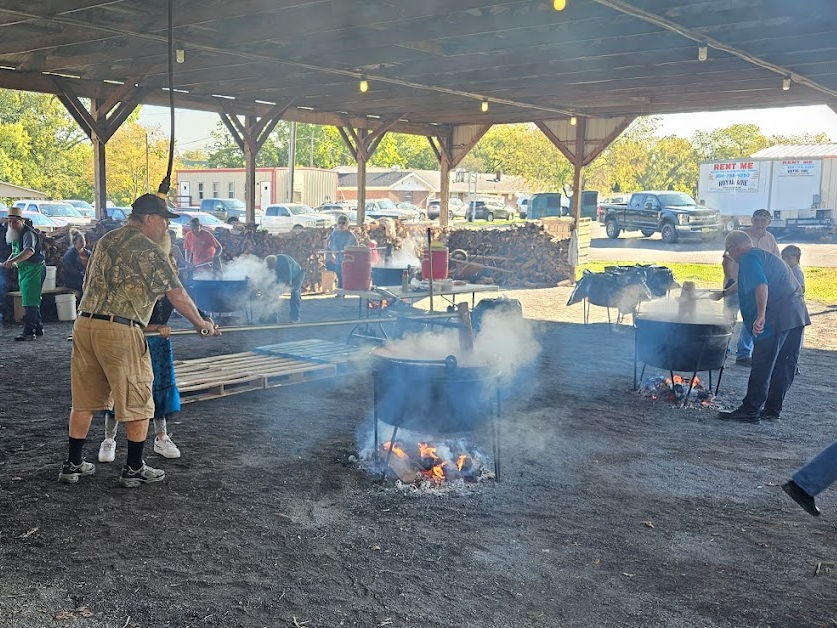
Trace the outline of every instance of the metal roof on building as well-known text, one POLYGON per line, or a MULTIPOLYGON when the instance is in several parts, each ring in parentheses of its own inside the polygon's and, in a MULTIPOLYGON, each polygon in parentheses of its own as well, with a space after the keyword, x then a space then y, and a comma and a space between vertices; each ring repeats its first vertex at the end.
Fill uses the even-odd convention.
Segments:
POLYGON ((779 145, 766 148, 751 155, 753 158, 764 159, 784 159, 807 158, 816 158, 837 157, 837 144, 808 144, 806 145, 779 145))

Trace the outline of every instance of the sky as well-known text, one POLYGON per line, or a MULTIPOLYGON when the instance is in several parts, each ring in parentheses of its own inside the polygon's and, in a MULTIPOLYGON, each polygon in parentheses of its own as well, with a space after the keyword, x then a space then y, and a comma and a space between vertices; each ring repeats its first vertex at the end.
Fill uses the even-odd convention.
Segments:
MULTIPOLYGON (((674 114, 661 116, 660 136, 675 135, 690 139, 695 131, 709 132, 715 129, 741 123, 752 123, 761 127, 766 135, 787 135, 825 131, 833 141, 837 143, 837 113, 825 106, 764 109, 726 111, 706 113, 674 114)), ((199 149, 211 143, 210 134, 220 120, 217 114, 193 111, 179 110, 176 116, 176 133, 179 150, 199 149)), ((140 123, 148 127, 160 126, 164 135, 169 136, 169 115, 166 107, 144 106, 140 115, 140 123)))

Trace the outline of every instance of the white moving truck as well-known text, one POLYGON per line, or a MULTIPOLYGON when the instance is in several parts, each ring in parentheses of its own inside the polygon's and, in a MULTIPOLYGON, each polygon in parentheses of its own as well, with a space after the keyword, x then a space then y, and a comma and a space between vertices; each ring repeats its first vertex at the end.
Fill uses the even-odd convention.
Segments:
POLYGON ((801 154, 816 148, 833 149, 833 145, 820 146, 776 146, 757 153, 751 158, 701 163, 698 188, 700 204, 720 211, 726 231, 749 225, 752 214, 756 209, 767 209, 773 216, 771 230, 786 230, 790 232, 832 232, 835 227, 835 209, 837 205, 837 151, 833 157, 808 157, 801 154))

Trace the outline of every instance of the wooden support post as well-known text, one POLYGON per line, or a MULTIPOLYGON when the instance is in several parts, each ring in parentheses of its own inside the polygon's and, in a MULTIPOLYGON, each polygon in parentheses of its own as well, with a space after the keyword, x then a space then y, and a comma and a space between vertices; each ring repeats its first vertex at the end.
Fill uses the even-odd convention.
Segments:
POLYGON ((449 226, 450 171, 450 162, 447 153, 442 151, 440 155, 440 209, 439 220, 440 226, 443 230, 449 226))
POLYGON ((93 143, 94 161, 94 187, 96 218, 101 219, 106 217, 107 196, 106 175, 106 143, 130 115, 145 95, 146 90, 136 86, 137 78, 125 83, 105 100, 96 98, 92 99, 89 111, 64 80, 59 77, 53 77, 53 81, 58 91, 57 96, 70 114, 93 143))
POLYGON ((382 121, 375 129, 355 129, 348 115, 341 116, 345 126, 337 127, 342 139, 357 163, 357 226, 363 226, 365 219, 366 181, 366 171, 367 163, 376 150, 386 133, 398 123, 407 114, 405 113, 382 121))
MULTIPOLYGON (((250 140, 243 143, 245 162, 245 211, 246 215, 245 219, 246 223, 255 223, 256 187, 256 160, 258 152, 258 148, 252 140, 252 134, 248 133, 250 140)), ((253 115, 246 118, 246 125, 247 129, 252 130, 257 121, 253 115)))
POLYGON ((222 121, 245 156, 245 189, 246 223, 255 223, 255 210, 257 195, 255 180, 257 155, 264 143, 288 109, 292 106, 296 99, 292 98, 285 103, 277 103, 264 115, 257 119, 255 116, 247 116, 243 124, 236 113, 222 101, 225 112, 219 114, 222 121))
POLYGON ((574 170, 573 179, 573 189, 572 206, 573 224, 572 229, 576 230, 579 224, 581 215, 581 180, 584 164, 585 144, 587 121, 586 117, 579 117, 576 126, 574 158, 572 162, 574 170))
MULTIPOLYGON (((365 151, 358 150, 357 163, 357 225, 362 226, 365 221, 366 180, 367 164, 367 155, 365 151)), ((359 130, 359 136, 364 137, 366 132, 365 130, 359 130)))

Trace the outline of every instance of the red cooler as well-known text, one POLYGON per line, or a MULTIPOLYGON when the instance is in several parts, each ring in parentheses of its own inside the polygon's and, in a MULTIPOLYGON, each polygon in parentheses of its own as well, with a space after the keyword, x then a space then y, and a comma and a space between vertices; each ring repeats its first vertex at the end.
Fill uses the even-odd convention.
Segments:
POLYGON ((371 270, 372 266, 371 259, 371 250, 367 247, 363 246, 345 247, 342 265, 342 288, 346 290, 368 290, 371 286, 371 270))
MULTIPOLYGON (((434 245, 431 249, 433 272, 433 280, 445 280, 448 276, 449 252, 447 247, 434 245)), ((428 258, 428 251, 425 249, 423 253, 422 262, 422 279, 427 280, 430 275, 430 266, 428 258)))

